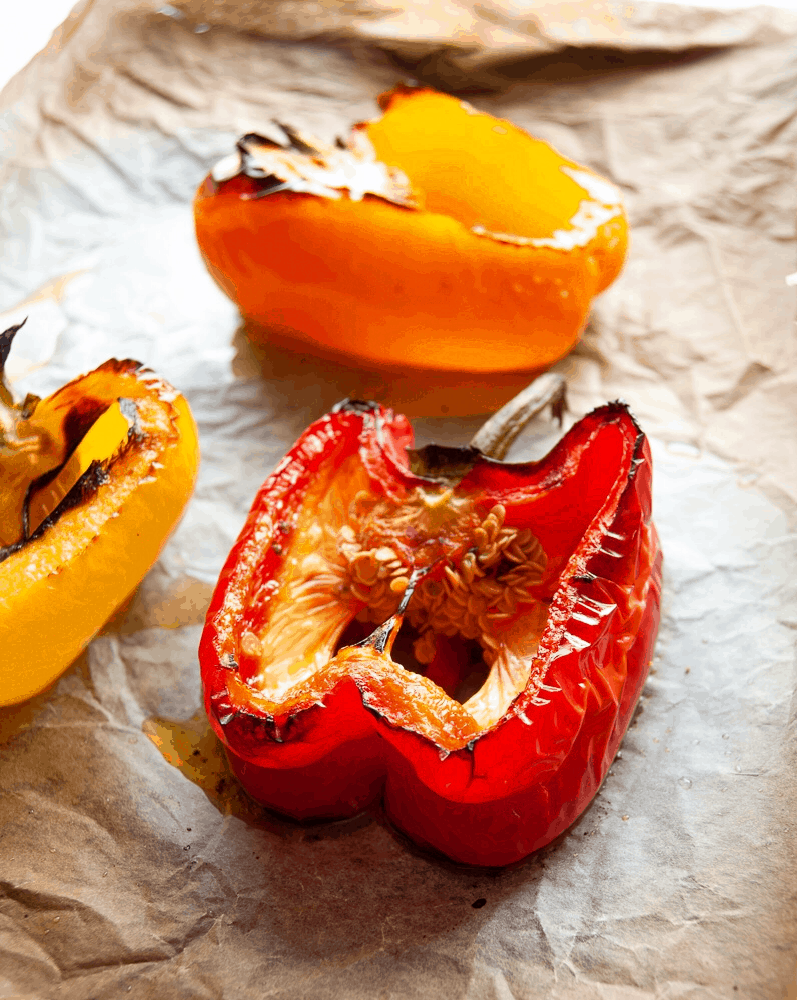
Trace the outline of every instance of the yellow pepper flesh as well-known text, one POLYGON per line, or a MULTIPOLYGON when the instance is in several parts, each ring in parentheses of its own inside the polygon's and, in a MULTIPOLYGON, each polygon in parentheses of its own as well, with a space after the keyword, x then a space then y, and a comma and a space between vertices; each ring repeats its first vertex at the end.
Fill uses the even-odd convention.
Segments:
POLYGON ((132 361, 109 361, 93 372, 74 381, 39 404, 36 420, 60 426, 66 413, 85 406, 109 406, 121 398, 134 401, 137 421, 127 444, 107 466, 107 479, 0 562, 0 706, 20 702, 43 690, 67 668, 110 617, 124 603, 156 559, 167 536, 173 530, 191 494, 198 465, 197 432, 187 402, 166 383, 132 361))

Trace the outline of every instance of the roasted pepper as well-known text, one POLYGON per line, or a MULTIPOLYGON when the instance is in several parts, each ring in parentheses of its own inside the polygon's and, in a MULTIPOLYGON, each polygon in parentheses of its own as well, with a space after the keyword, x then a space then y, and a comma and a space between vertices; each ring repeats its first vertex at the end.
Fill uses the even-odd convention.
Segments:
POLYGON ((0 661, 0 706, 15 703, 35 695, 60 675, 140 582, 178 520, 192 492, 198 464, 196 429, 187 402, 168 383, 133 360, 110 360, 91 373, 76 379, 42 401, 31 395, 17 404, 2 373, 17 326, 0 335, 0 661))
POLYGON ((348 817, 382 795, 387 817, 414 841, 464 863, 499 867, 541 848, 568 827, 591 801, 613 760, 645 681, 659 620, 661 554, 651 515, 651 459, 646 439, 624 403, 604 405, 579 421, 542 461, 514 464, 497 460, 510 441, 497 420, 467 448, 413 447, 409 421, 373 404, 346 401, 312 425, 267 478, 220 576, 203 631, 200 657, 207 713, 245 790, 263 804, 297 819, 348 817))
POLYGON ((355 125, 348 143, 333 148, 276 122, 268 135, 247 134, 201 185, 194 204, 198 244, 211 274, 247 317, 257 322, 250 332, 260 337, 262 328, 283 331, 371 363, 478 372, 544 369, 570 351, 584 328, 592 298, 616 278, 627 250, 627 227, 619 189, 590 170, 571 161, 511 123, 480 112, 456 98, 430 90, 401 87, 381 96, 382 118, 355 125))

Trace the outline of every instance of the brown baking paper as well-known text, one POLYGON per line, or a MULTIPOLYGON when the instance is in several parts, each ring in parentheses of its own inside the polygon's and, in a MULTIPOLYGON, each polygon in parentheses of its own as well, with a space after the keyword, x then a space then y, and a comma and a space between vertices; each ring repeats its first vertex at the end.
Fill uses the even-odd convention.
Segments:
MULTIPOLYGON (((794 289, 784 279, 796 269, 797 17, 765 8, 725 13, 660 5, 476 3, 176 2, 171 5, 86 0, 0 98, 7 125, 0 169, 0 308, 7 323, 30 317, 11 358, 17 389, 43 394, 113 355, 137 357, 171 379, 189 398, 200 427, 204 459, 195 496, 176 534, 130 603, 51 690, 0 716, 0 998, 197 998, 550 1000, 782 1000, 795 985, 794 659, 797 454, 794 289), (612 178, 624 191, 632 227, 632 250, 623 277, 597 303, 582 344, 559 367, 569 377, 571 421, 604 400, 624 396, 653 440, 656 517, 666 557, 663 621, 651 677, 620 754, 593 805, 561 840, 509 871, 467 871, 421 855, 388 827, 377 806, 349 822, 303 827, 259 809, 238 789, 202 713, 196 649, 211 589, 259 484, 303 428, 353 386, 415 404, 421 442, 466 443, 482 418, 434 409, 434 384, 315 359, 280 343, 250 349, 234 309, 207 277, 194 244, 189 200, 201 178, 239 133, 264 128, 273 116, 328 139, 376 111, 377 92, 407 77, 457 91, 483 109, 508 118, 612 178)), ((514 446, 513 457, 540 455, 559 432, 541 417, 514 446)), ((471 411, 497 404, 513 386, 470 379, 471 411)))

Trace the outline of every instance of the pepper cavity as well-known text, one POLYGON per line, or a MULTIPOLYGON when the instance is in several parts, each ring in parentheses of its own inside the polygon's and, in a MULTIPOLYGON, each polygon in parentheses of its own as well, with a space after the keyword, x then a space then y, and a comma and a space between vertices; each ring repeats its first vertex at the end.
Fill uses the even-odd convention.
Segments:
MULTIPOLYGON (((505 526, 506 508, 497 503, 473 532, 471 545, 457 558, 444 559, 416 587, 408 606, 406 619, 418 634, 411 648, 418 668, 430 667, 440 657, 453 656, 450 646, 437 640, 441 637, 475 640, 481 648, 480 655, 491 670, 481 688, 465 701, 464 706, 484 728, 501 717, 512 697, 526 685, 531 661, 507 655, 502 633, 510 621, 522 614, 538 638, 547 620, 547 605, 535 591, 543 580, 548 559, 531 529, 505 526), (491 674, 505 674, 501 699, 489 696, 495 681, 491 674)), ((409 569, 389 546, 363 549, 353 528, 347 524, 339 533, 338 547, 346 562, 346 580, 341 590, 363 604, 355 616, 358 622, 380 624, 396 613, 397 605, 409 582, 409 569)), ((445 688, 456 690, 462 677, 455 664, 447 664, 445 688)))
POLYGON ((72 502, 81 499, 103 482, 103 468, 125 444, 135 422, 135 401, 120 399, 112 403, 84 400, 70 409, 29 394, 22 403, 16 403, 5 376, 4 368, 14 337, 24 323, 10 328, 0 335, 0 519, 0 561, 24 544, 72 502))
POLYGON ((332 483, 323 477, 304 505, 289 549, 279 552, 282 563, 269 595, 263 598, 268 609, 262 626, 243 630, 239 649, 249 681, 269 697, 282 698, 294 686, 308 681, 332 660, 340 647, 357 643, 373 625, 381 626, 395 614, 414 574, 423 573, 408 603, 406 622, 413 637, 411 644, 403 643, 402 666, 433 679, 451 695, 460 690, 476 656, 485 664, 478 690, 469 692, 464 707, 480 731, 497 722, 529 679, 532 659, 547 619, 547 596, 542 587, 548 557, 531 529, 506 523, 507 507, 495 502, 483 516, 474 497, 442 484, 417 485, 400 498, 382 495, 363 484, 350 460, 332 483), (522 619, 522 631, 512 627, 522 619))

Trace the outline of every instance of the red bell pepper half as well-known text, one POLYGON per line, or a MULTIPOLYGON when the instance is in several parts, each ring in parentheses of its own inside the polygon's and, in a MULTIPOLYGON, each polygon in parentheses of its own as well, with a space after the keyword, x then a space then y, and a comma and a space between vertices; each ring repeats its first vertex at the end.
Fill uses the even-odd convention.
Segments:
POLYGON ((624 403, 611 403, 584 417, 540 462, 502 463, 473 447, 413 449, 408 420, 378 406, 347 401, 310 426, 262 486, 216 587, 199 650, 207 711, 240 782, 256 801, 297 819, 347 817, 383 795, 386 815, 415 842, 462 863, 500 867, 527 856, 562 833, 591 802, 615 755, 646 679, 660 615, 661 552, 651 517, 651 459, 647 441, 624 403))

